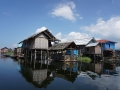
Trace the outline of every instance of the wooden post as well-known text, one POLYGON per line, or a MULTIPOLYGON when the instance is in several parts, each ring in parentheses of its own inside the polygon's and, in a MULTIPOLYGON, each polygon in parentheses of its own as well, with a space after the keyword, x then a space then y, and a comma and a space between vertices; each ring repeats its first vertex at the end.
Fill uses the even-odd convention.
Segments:
POLYGON ((34 70, 35 68, 35 64, 36 62, 34 60, 34 70))
POLYGON ((28 57, 30 57, 30 49, 28 49, 28 57))
POLYGON ((26 59, 27 57, 27 48, 26 50, 26 59))
POLYGON ((41 62, 42 60, 42 49, 41 51, 41 62))
POLYGON ((31 50, 31 62, 32 60, 32 48, 31 50))
POLYGON ((36 61, 36 50, 35 48, 35 53, 34 58, 36 61))
POLYGON ((95 53, 94 55, 94 64, 95 62, 95 53))
POLYGON ((47 65, 48 63, 49 55, 49 51, 47 49, 47 56, 46 61, 47 59, 47 65))

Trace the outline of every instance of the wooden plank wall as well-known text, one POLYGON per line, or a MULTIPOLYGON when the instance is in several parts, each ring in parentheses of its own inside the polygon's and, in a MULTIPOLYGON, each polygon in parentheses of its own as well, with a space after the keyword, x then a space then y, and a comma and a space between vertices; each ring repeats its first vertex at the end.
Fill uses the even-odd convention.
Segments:
POLYGON ((101 48, 98 44, 95 48, 95 54, 101 54, 101 48))
POLYGON ((35 38, 35 48, 44 49, 48 49, 48 39, 42 34, 38 36, 35 38))

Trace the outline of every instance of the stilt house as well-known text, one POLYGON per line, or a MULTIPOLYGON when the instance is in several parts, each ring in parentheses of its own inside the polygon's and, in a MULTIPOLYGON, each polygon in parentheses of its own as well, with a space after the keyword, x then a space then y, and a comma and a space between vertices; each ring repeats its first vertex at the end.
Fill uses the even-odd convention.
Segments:
POLYGON ((73 42, 67 42, 63 43, 60 43, 56 44, 49 48, 51 55, 51 59, 61 61, 59 60, 63 60, 70 59, 70 55, 72 58, 71 57, 72 61, 78 54, 78 51, 76 50, 77 48, 76 44, 73 42))
POLYGON ((86 54, 86 45, 90 44, 88 43, 92 43, 96 42, 94 38, 87 38, 83 39, 77 40, 75 42, 77 46, 77 48, 80 52, 82 54, 86 54))
POLYGON ((101 45, 101 48, 103 56, 106 57, 115 57, 115 44, 116 42, 103 39, 104 40, 97 40, 97 43, 98 41, 101 45))
POLYGON ((31 36, 26 39, 25 39, 19 43, 22 43, 22 53, 23 53, 25 57, 31 57, 31 59, 36 59, 34 60, 39 59, 44 59, 48 53, 47 50, 48 52, 48 48, 52 46, 51 42, 60 41, 54 37, 51 32, 47 29, 47 30, 42 31, 31 36))

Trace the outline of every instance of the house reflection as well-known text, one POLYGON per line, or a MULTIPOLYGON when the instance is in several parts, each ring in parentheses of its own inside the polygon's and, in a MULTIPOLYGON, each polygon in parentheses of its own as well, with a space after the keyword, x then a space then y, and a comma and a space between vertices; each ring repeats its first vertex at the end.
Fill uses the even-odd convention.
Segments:
POLYGON ((99 63, 82 63, 79 68, 82 70, 82 71, 86 72, 87 71, 91 71, 96 73, 100 75, 102 72, 102 67, 103 65, 99 63), (80 68, 80 67, 81 67, 82 68, 80 68))
MULTIPOLYGON (((33 84, 35 86, 39 88, 46 88, 50 83, 54 81, 54 79, 59 78, 60 78, 73 83, 75 82, 76 78, 82 77, 89 78, 93 80, 95 80, 95 79, 100 77, 102 73, 103 75, 106 71, 105 67, 104 69, 104 64, 92 63, 89 64, 77 62, 53 62, 43 61, 40 63, 32 63, 28 62, 30 63, 25 62, 20 64, 20 69, 21 67, 20 71, 23 76, 28 82, 33 84)), ((111 73, 109 69, 109 74, 111 73)))
POLYGON ((38 65, 37 63, 35 67, 34 68, 34 64, 33 62, 30 66, 27 62, 27 64, 23 63, 25 64, 21 64, 21 71, 20 71, 23 76, 28 82, 33 84, 35 86, 41 88, 46 88, 48 84, 49 86, 50 82, 52 82, 54 79, 54 77, 50 77, 51 71, 48 70, 46 66, 46 69, 44 64, 42 69, 40 66, 38 69, 38 65))
POLYGON ((61 63, 58 67, 56 71, 58 71, 56 73, 56 77, 62 78, 73 83, 77 77, 78 73, 77 70, 78 72, 78 63, 76 62, 68 62, 66 63, 61 63))
POLYGON ((114 75, 114 76, 118 76, 118 72, 116 70, 117 66, 116 68, 116 64, 112 63, 104 63, 103 68, 103 74, 114 75))
POLYGON ((65 64, 67 63, 55 62, 47 63, 47 65, 44 61, 41 63, 27 63, 25 62, 20 64, 20 69, 21 67, 20 71, 23 76, 28 82, 33 84, 35 86, 39 88, 45 88, 53 81, 55 77, 61 78, 65 80, 69 81, 73 83, 77 77, 77 66, 76 68, 77 63, 71 63, 67 64, 69 63, 65 64))
POLYGON ((82 77, 87 78, 94 80, 99 77, 101 76, 102 72, 102 64, 96 63, 80 63, 79 66, 79 70, 77 71, 80 71, 78 77, 82 77))

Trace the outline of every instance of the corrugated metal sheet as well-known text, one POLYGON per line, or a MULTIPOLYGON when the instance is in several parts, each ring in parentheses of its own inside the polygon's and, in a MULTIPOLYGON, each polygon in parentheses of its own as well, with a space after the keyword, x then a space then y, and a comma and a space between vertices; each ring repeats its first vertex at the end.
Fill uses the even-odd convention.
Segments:
POLYGON ((83 39, 79 39, 74 41, 76 44, 77 45, 85 45, 89 43, 93 38, 87 38, 83 39))
POLYGON ((98 45, 99 42, 95 42, 97 43, 91 43, 87 45, 86 46, 86 47, 90 47, 98 45))

